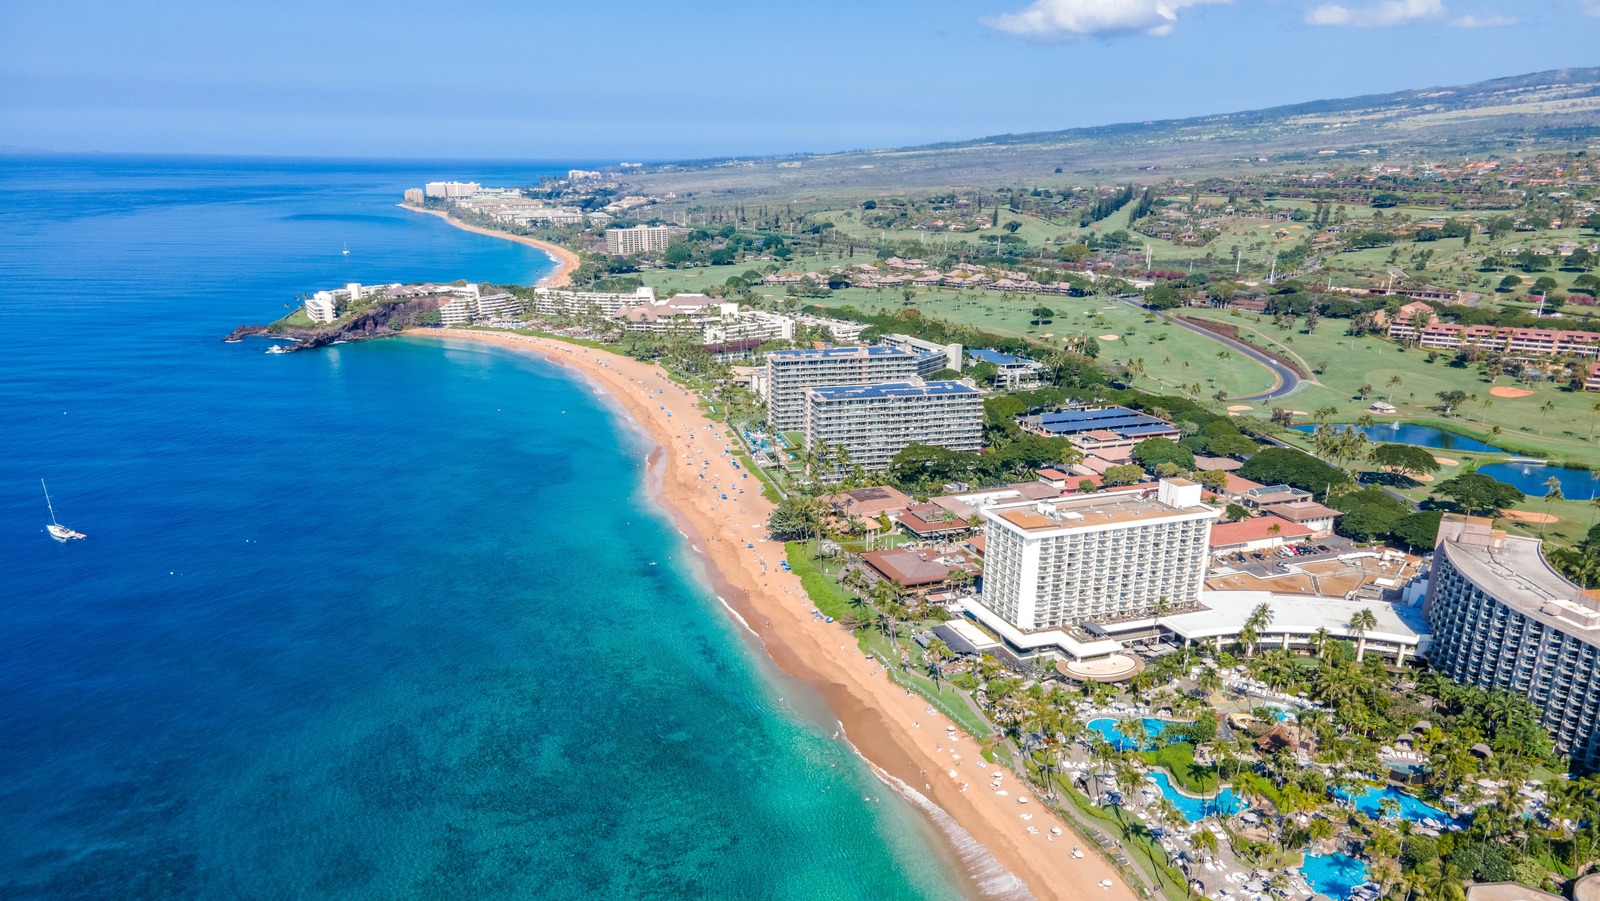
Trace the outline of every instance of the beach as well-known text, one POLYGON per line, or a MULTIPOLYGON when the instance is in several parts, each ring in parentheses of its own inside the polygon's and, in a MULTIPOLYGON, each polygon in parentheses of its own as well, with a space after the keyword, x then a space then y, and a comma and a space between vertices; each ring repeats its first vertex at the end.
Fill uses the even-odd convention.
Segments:
POLYGON ((481 342, 537 354, 580 373, 609 395, 634 426, 646 432, 656 446, 649 466, 651 490, 699 555, 719 596, 738 614, 782 670, 815 686, 839 720, 843 734, 887 782, 898 785, 933 818, 986 896, 1024 897, 1076 899, 1092 896, 1131 901, 1135 894, 1087 842, 1045 810, 1029 788, 1003 767, 983 765, 975 742, 917 696, 889 681, 879 662, 864 655, 848 632, 815 616, 798 578, 783 569, 784 544, 764 539, 771 503, 761 496, 759 479, 736 466, 725 450, 736 446, 725 428, 712 423, 699 411, 697 397, 669 379, 660 367, 611 353, 529 336, 480 332, 431 330, 422 337, 481 342), (1005 773, 998 791, 990 786, 995 773, 1005 773), (1083 857, 1073 858, 1073 847, 1083 847, 1083 857), (1063 835, 1050 836, 1053 826, 1061 826, 1063 835))
POLYGON ((564 247, 542 240, 469 225, 461 222, 441 211, 400 204, 402 208, 415 212, 437 216, 457 228, 478 234, 521 243, 538 249, 552 257, 558 263, 555 271, 539 280, 538 284, 545 287, 565 287, 571 284, 571 273, 582 263, 578 254, 564 247))

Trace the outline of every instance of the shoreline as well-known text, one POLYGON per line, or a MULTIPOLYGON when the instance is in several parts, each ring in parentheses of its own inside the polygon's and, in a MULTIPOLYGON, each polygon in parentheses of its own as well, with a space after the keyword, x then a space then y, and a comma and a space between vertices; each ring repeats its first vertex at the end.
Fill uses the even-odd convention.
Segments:
POLYGON ((698 408, 699 398, 666 377, 659 367, 607 352, 526 335, 431 330, 417 337, 472 341, 534 354, 581 375, 604 392, 608 401, 651 441, 646 488, 680 530, 718 598, 737 616, 779 669, 815 689, 839 723, 845 740, 885 782, 897 788, 932 824, 959 865, 969 886, 985 897, 1081 899, 1095 889, 1109 901, 1133 901, 1135 894, 1089 842, 1039 805, 1018 802, 1035 794, 1002 766, 975 767, 981 759, 974 740, 958 729, 953 743, 944 728, 956 724, 886 678, 878 661, 866 658, 845 630, 816 618, 798 578, 779 566, 786 553, 781 542, 762 540, 771 503, 760 495, 760 479, 746 477, 721 450, 732 440, 724 427, 708 421, 698 408), (987 784, 996 772, 1005 774, 1003 797, 987 784), (1086 847, 1082 858, 1070 856, 1074 846, 1086 847), (1063 835, 1048 837, 1052 826, 1061 826, 1063 835), (1112 888, 1100 891, 1100 881, 1111 880, 1112 888))
POLYGON ((413 212, 439 217, 454 227, 473 233, 512 241, 533 247, 543 252, 555 262, 556 268, 549 274, 538 280, 537 285, 550 288, 568 287, 571 283, 571 272, 581 265, 581 260, 577 253, 567 248, 540 239, 487 229, 462 223, 442 211, 427 209, 400 203, 400 208, 413 212))

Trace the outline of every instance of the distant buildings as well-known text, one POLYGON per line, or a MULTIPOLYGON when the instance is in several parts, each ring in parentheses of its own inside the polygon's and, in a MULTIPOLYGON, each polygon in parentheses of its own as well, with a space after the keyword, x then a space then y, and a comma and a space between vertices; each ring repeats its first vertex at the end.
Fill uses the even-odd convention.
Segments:
POLYGON ((856 386, 908 381, 917 377, 919 355, 902 349, 884 346, 866 346, 774 351, 766 356, 765 396, 768 428, 773 433, 802 430, 806 421, 806 401, 803 390, 815 387, 856 386))
POLYGON ((675 240, 689 233, 689 229, 673 226, 652 226, 640 224, 631 228, 610 228, 605 231, 606 252, 613 255, 627 255, 663 251, 675 240))
POLYGON ((404 191, 404 200, 406 204, 419 206, 423 204, 425 197, 424 190, 419 188, 409 188, 404 191))
MULTIPOLYGON (((983 396, 970 382, 954 381, 924 382, 919 379, 903 382, 854 386, 810 387, 803 389, 805 406, 804 445, 809 450, 822 444, 847 450, 850 464, 869 472, 886 468, 895 455, 912 443, 943 447, 949 450, 975 452, 982 447, 983 396)), ((836 467, 835 475, 843 473, 843 467, 836 467)))
POLYGON ((1088 620, 1115 620, 1149 615, 1163 602, 1177 609, 1198 601, 1208 561, 1208 541, 1216 510, 1201 503, 1201 486, 1185 479, 1162 480, 1154 498, 1137 492, 1079 496, 1054 500, 998 505, 983 509, 986 545, 984 588, 980 604, 1022 632, 1076 625, 1088 620))
POLYGON ((1561 577, 1544 559, 1537 539, 1511 536, 1493 528, 1492 520, 1447 514, 1441 523, 1425 609, 1432 634, 1429 662, 1454 680, 1484 689, 1505 689, 1528 697, 1542 712, 1541 725, 1554 736, 1556 747, 1584 771, 1600 770, 1600 630, 1600 592, 1585 590, 1561 577))
POLYGON ((447 199, 470 196, 482 192, 483 188, 481 184, 474 182, 463 183, 451 181, 452 182, 432 182, 425 185, 423 191, 426 197, 433 198, 447 199))
POLYGON ((1553 356, 1575 356, 1593 359, 1600 356, 1600 333, 1585 331, 1469 325, 1434 321, 1431 312, 1397 316, 1390 324, 1386 333, 1391 339, 1405 343, 1413 342, 1422 349, 1455 351, 1464 347, 1522 357, 1553 356))

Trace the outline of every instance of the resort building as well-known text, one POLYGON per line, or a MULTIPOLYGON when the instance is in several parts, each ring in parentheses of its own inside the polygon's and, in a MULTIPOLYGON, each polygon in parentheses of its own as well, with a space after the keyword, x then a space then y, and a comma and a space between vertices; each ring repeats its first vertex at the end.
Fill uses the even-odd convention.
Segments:
POLYGON ((1558 574, 1543 558, 1540 540, 1507 535, 1487 519, 1446 514, 1441 522, 1425 609, 1434 640, 1428 655, 1432 664, 1454 680, 1485 689, 1505 689, 1528 697, 1543 713, 1541 725, 1553 735, 1558 751, 1569 755, 1580 770, 1600 771, 1600 680, 1595 677, 1600 658, 1600 592, 1584 590, 1558 574))
POLYGON ((1424 349, 1453 351, 1467 346, 1486 352, 1496 352, 1518 357, 1563 356, 1571 355, 1593 359, 1600 355, 1600 332, 1531 328, 1517 328, 1437 322, 1419 326, 1410 318, 1397 317, 1389 326, 1388 334, 1392 339, 1405 343, 1413 343, 1424 349))
POLYGON ((481 184, 473 182, 469 183, 453 182, 432 182, 424 185, 424 195, 429 198, 453 198, 469 196, 483 192, 481 184))
POLYGON ((1116 620, 1148 615, 1162 603, 1176 609, 1193 605, 1200 595, 1208 559, 1210 530, 1218 511, 1201 503, 1201 486, 1185 479, 1162 480, 1152 498, 1148 492, 1092 495, 990 507, 980 511, 985 523, 986 561, 984 588, 979 604, 1024 633, 1096 620, 1116 620))
POLYGON ((945 369, 959 372, 962 368, 963 358, 962 346, 958 344, 944 345, 901 334, 887 334, 882 337, 881 344, 910 351, 919 355, 918 376, 927 378, 945 369))
POLYGON ((1104 408, 1060 411, 1025 417, 1020 422, 1026 430, 1052 437, 1066 437, 1085 451, 1120 446, 1130 447, 1146 439, 1158 437, 1179 438, 1179 430, 1170 422, 1120 406, 1112 406, 1104 408))
MULTIPOLYGON (((975 452, 982 448, 983 396, 970 381, 927 381, 917 380, 869 385, 808 387, 803 390, 805 405, 804 445, 808 450, 823 444, 848 451, 849 464, 870 472, 886 468, 895 455, 912 443, 943 447, 955 451, 975 452)), ((846 470, 840 466, 834 475, 843 475, 846 470)))
POLYGON ((867 346, 775 351, 766 355, 766 397, 768 430, 773 432, 798 431, 804 428, 806 420, 806 401, 804 390, 811 387, 855 386, 907 381, 918 376, 918 355, 903 349, 877 345, 867 346))
POLYGON ((796 322, 825 333, 834 341, 842 343, 858 342, 866 327, 865 323, 818 316, 807 314, 796 314, 794 318, 796 322))
POLYGON ((675 240, 689 233, 690 229, 674 226, 650 226, 641 224, 628 229, 616 228, 605 229, 606 252, 613 255, 627 255, 663 251, 675 240))
POLYGON ((1212 552, 1217 555, 1237 553, 1251 553, 1274 550, 1287 544, 1300 543, 1311 537, 1312 529, 1276 516, 1268 515, 1213 525, 1209 541, 1212 552))
POLYGON ((475 283, 463 287, 451 286, 447 296, 443 298, 439 310, 442 324, 448 327, 462 325, 478 320, 511 319, 521 315, 523 307, 520 299, 508 293, 483 294, 475 283))
POLYGON ((307 317, 316 323, 332 323, 336 317, 336 309, 334 301, 330 293, 320 291, 305 300, 304 307, 307 317))
POLYGON ((1584 391, 1600 391, 1600 363, 1595 363, 1588 366, 1585 371, 1584 391))
POLYGON ((978 349, 967 352, 971 363, 988 363, 994 365, 998 371, 995 380, 995 387, 1004 390, 1012 390, 1036 387, 1042 383, 1046 369, 1043 363, 1021 356, 1004 353, 990 349, 978 349))
POLYGON ((653 287, 646 286, 629 293, 577 291, 539 287, 534 289, 534 311, 545 316, 566 315, 594 315, 611 316, 626 307, 651 305, 657 302, 653 287))

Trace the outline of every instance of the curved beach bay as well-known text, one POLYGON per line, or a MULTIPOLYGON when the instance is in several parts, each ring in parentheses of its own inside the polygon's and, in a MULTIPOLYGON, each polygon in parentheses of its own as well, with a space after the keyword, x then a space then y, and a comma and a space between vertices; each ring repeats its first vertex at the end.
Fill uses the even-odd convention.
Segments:
MULTIPOLYGON (((0 265, 13 274, 0 419, 9 454, 0 512, 7 603, 0 614, 0 770, 0 884, 6 897, 648 897, 957 898, 971 893, 926 819, 879 781, 844 742, 813 691, 773 668, 694 571, 685 544, 645 491, 647 444, 581 383, 525 356, 394 340, 270 358, 256 342, 222 346, 216 338, 241 321, 262 321, 300 292, 351 281, 475 279, 532 282, 550 266, 532 247, 481 238, 393 208, 398 189, 441 174, 404 165, 64 158, 30 160, 3 168, 0 265), (67 547, 45 539, 37 476, 48 478, 63 520, 91 537, 67 547)), ((523 181, 538 172, 477 169, 485 180, 523 181)))

